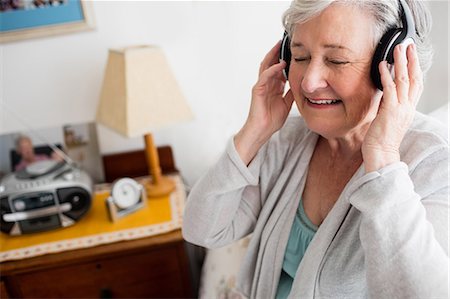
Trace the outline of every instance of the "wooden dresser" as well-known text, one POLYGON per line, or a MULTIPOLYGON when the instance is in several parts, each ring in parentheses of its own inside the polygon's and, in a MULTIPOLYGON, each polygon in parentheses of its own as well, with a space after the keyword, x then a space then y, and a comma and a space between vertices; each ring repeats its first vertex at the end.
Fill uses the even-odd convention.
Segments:
POLYGON ((116 243, 84 249, 52 254, 21 260, 0 263, 1 277, 1 298, 167 298, 187 298, 192 296, 188 262, 180 229, 166 234, 130 241, 116 243))
MULTIPOLYGON (((10 261, 0 263, 0 298, 192 298, 193 294, 189 263, 184 241, 179 229, 168 233, 137 239, 81 249, 73 250, 10 261)), ((105 175, 108 182, 122 176, 136 176, 145 174, 142 161, 145 157, 142 150, 130 153, 104 156, 105 175), (123 166, 127 167, 124 172, 123 166)), ((158 148, 163 172, 171 172, 176 171, 170 147, 158 148)))

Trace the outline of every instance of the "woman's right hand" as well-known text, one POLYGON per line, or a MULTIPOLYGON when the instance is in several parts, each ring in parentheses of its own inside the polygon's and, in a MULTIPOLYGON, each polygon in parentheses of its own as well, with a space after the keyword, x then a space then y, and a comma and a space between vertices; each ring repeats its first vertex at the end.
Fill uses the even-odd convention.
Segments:
POLYGON ((251 105, 248 117, 244 125, 234 138, 235 146, 243 162, 248 165, 257 153, 261 146, 277 131, 282 127, 287 118, 293 102, 293 96, 290 90, 283 98, 284 89, 286 81, 282 72, 287 63, 283 61, 279 62, 278 60, 281 42, 280 40, 266 55, 261 64, 259 72, 259 77, 257 82, 252 89, 252 98, 251 105))

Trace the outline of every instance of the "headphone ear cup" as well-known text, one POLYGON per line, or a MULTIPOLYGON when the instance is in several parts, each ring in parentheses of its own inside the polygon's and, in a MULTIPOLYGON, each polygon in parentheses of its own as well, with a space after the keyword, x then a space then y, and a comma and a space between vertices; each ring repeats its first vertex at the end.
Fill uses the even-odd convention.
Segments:
POLYGON ((386 32, 381 39, 376 48, 372 59, 371 70, 371 79, 374 84, 378 89, 383 90, 381 79, 378 67, 381 61, 385 60, 391 64, 394 62, 393 55, 393 50, 397 44, 398 44, 402 41, 397 38, 401 35, 402 29, 398 28, 392 28, 386 32))
POLYGON ((286 66, 284 70, 283 69, 283 73, 286 79, 288 79, 289 70, 292 54, 291 56, 290 45, 290 39, 286 31, 285 30, 283 37, 280 49, 279 61, 283 60, 286 62, 286 66))

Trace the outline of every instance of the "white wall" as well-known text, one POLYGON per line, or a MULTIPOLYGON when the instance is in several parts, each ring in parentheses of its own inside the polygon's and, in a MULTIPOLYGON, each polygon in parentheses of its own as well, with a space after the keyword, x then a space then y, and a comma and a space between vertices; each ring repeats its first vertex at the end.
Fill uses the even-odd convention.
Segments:
MULTIPOLYGON (((95 31, 78 33, 4 44, 0 47, 1 61, 1 102, 11 110, 15 111, 34 128, 41 128, 92 121, 95 115, 108 49, 139 44, 156 44, 163 48, 195 117, 194 121, 183 123, 154 132, 156 144, 170 144, 173 148, 177 165, 191 185, 214 162, 221 153, 227 140, 238 130, 245 120, 250 99, 250 90, 255 81, 260 61, 282 34, 281 15, 290 3, 285 1, 259 2, 155 2, 96 1, 92 2, 96 23, 95 31)), ((418 110, 428 112, 448 101, 448 2, 432 1, 431 5, 435 23, 433 39, 436 43, 436 62, 418 110)), ((144 147, 141 138, 126 139, 99 125, 98 132, 102 153, 111 153, 144 147)), ((19 122, 0 106, 0 133, 20 131, 25 129, 19 122)))

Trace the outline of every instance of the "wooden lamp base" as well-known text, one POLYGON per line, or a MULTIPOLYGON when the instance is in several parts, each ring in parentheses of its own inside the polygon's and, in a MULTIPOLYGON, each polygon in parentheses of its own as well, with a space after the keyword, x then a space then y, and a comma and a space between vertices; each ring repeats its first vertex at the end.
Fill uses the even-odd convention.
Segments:
POLYGON ((152 182, 150 182, 144 186, 146 190, 146 194, 148 198, 154 198, 161 197, 165 196, 169 194, 174 190, 175 190, 175 182, 170 178, 163 176, 161 176, 159 181, 157 185, 152 182))
POLYGON ((175 184, 173 180, 169 178, 162 175, 160 166, 158 153, 152 137, 151 133, 147 133, 144 137, 145 145, 146 158, 149 171, 152 178, 152 181, 145 186, 146 190, 146 194, 148 199, 161 197, 169 195, 175 188, 175 184))

